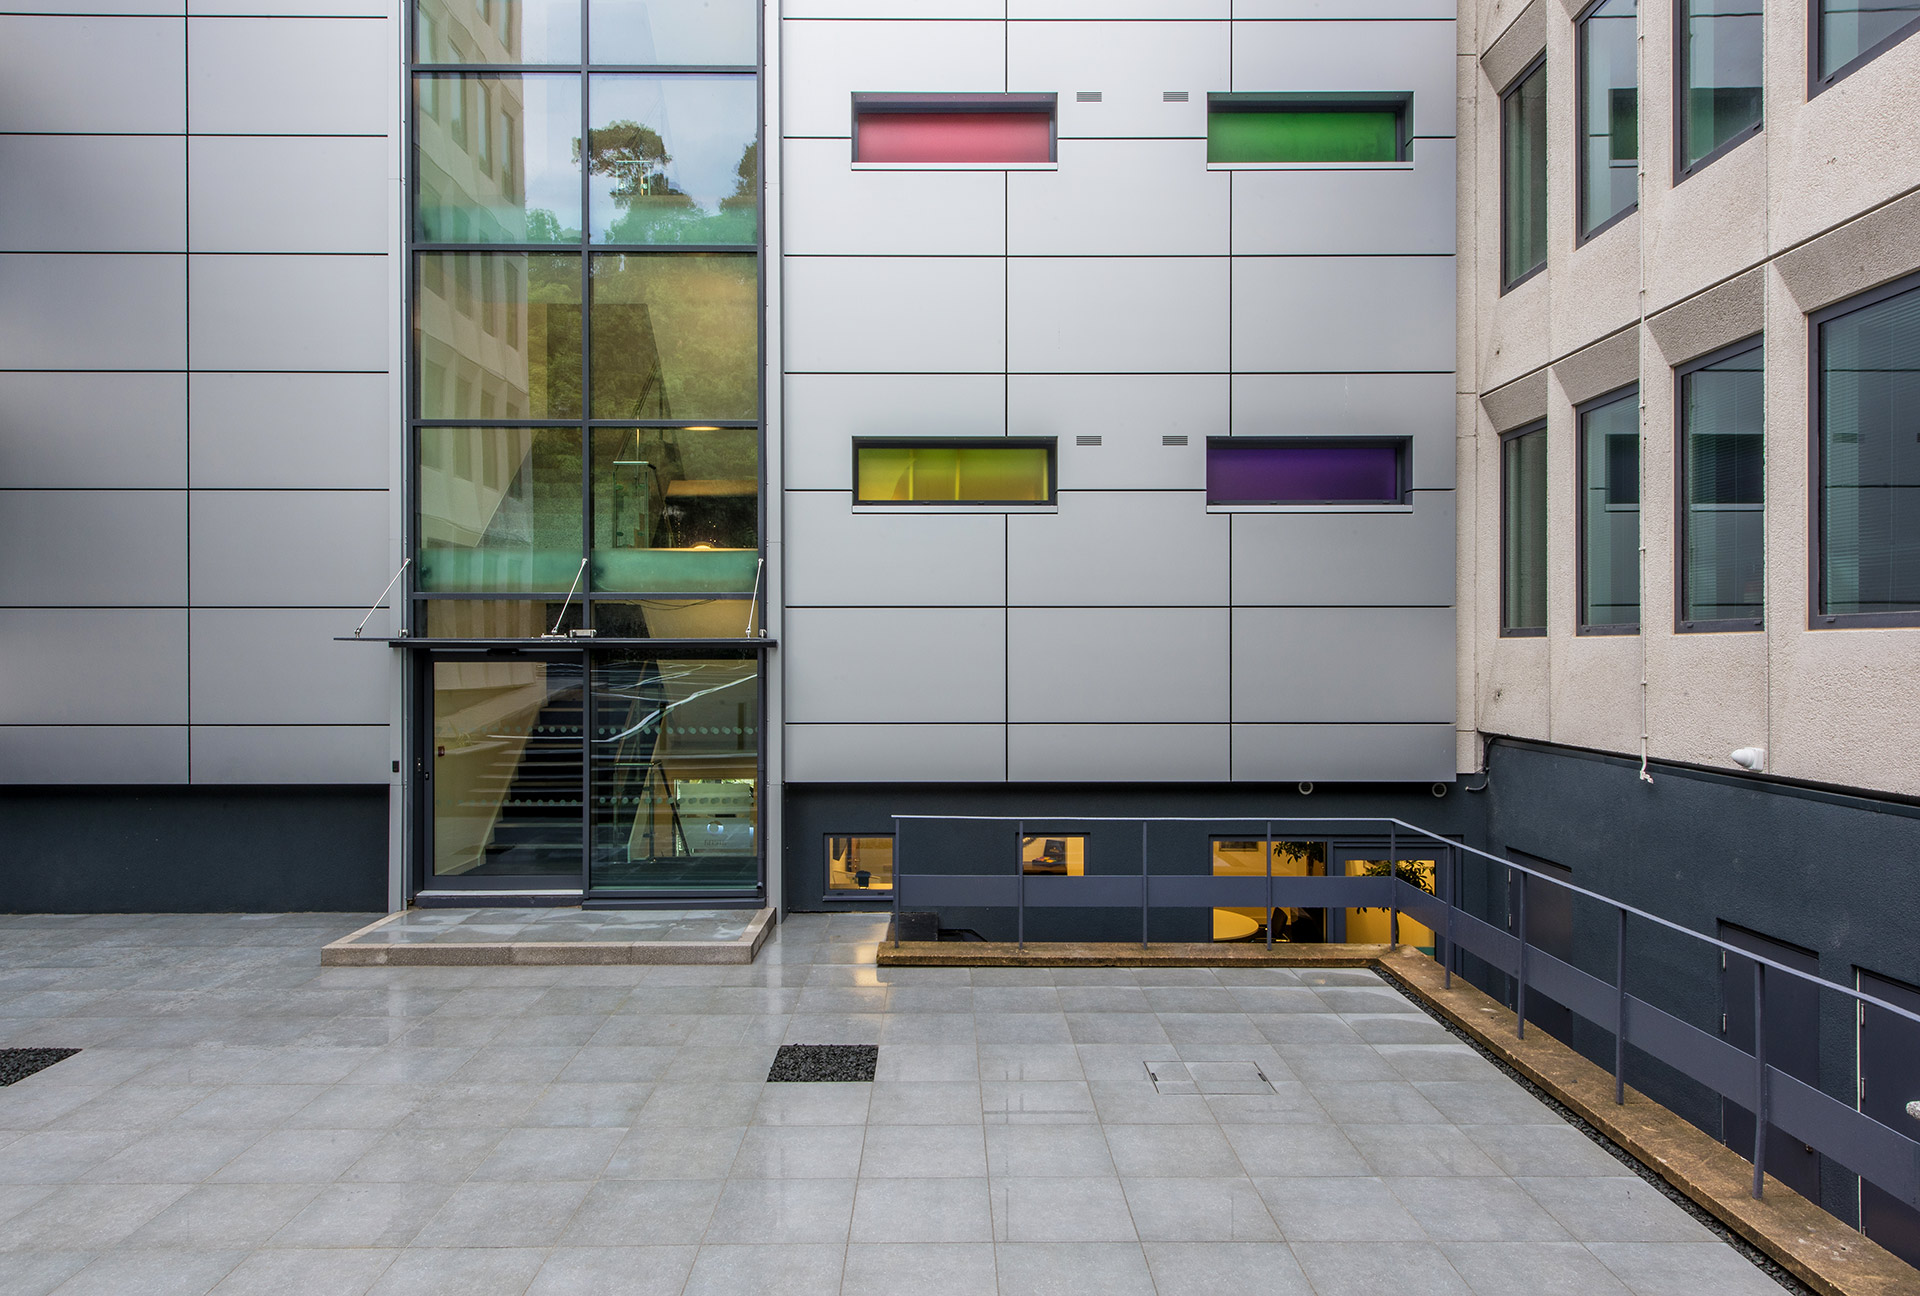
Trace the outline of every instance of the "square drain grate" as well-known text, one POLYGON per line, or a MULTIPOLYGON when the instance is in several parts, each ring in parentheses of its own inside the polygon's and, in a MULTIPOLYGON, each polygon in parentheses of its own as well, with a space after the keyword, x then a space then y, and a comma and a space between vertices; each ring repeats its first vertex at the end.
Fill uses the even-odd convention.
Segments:
POLYGON ((878 1049, 876 1045, 784 1045, 779 1048, 767 1078, 769 1082, 872 1082, 875 1077, 878 1049))
POLYGON ((0 1086, 11 1085, 78 1053, 77 1048, 0 1048, 0 1086))
POLYGON ((1274 1092, 1271 1083, 1257 1063, 1236 1061, 1183 1062, 1178 1061, 1151 1061, 1143 1063, 1159 1094, 1261 1094, 1274 1092))

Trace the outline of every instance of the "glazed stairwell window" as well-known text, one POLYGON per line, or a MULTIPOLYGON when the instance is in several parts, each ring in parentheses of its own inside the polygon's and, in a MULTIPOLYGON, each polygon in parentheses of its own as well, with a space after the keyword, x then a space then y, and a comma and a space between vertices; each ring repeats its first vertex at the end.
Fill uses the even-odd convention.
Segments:
POLYGON ((853 443, 854 504, 859 505, 1052 505, 1055 501, 1055 442, 1050 439, 858 439, 853 443))

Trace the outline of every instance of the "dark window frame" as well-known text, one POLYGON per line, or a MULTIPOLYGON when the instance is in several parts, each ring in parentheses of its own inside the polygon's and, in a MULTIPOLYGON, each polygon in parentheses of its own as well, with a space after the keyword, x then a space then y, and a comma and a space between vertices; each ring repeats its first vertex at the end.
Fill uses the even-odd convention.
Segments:
MULTIPOLYGON (((1634 201, 1590 229, 1583 229, 1587 204, 1588 182, 1585 150, 1591 145, 1588 124, 1587 22, 1607 0, 1591 0, 1574 19, 1575 45, 1576 140, 1575 193, 1575 247, 1580 248, 1639 211, 1638 185, 1634 201)), ((1639 157, 1643 135, 1640 129, 1640 94, 1636 69, 1636 176, 1644 174, 1644 159, 1639 157)), ((1636 31, 1640 18, 1636 4, 1636 31)))
MULTIPOLYGON (((1677 186, 1754 137, 1764 132, 1766 121, 1766 91, 1763 83, 1760 119, 1691 163, 1686 162, 1687 95, 1688 61, 1687 21, 1692 0, 1674 0, 1672 7, 1673 16, 1672 103, 1673 185, 1677 186)), ((1762 56, 1764 60, 1764 35, 1762 56)))
MULTIPOLYGON (((1576 468, 1575 553, 1576 583, 1575 624, 1577 637, 1629 636, 1641 634, 1646 612, 1644 580, 1639 591, 1640 620, 1630 623, 1589 623, 1585 621, 1588 587, 1587 554, 1587 438, 1586 417, 1590 412, 1626 400, 1640 401, 1640 384, 1636 382, 1617 387, 1574 406, 1576 468)), ((1639 484, 1644 480, 1644 437, 1636 431, 1640 473, 1636 485, 1636 496, 1644 496, 1639 484)), ((1635 507, 1641 542, 1636 550, 1644 547, 1645 499, 1640 497, 1635 507)))
POLYGON ((1498 262, 1501 279, 1500 295, 1504 295, 1535 277, 1546 269, 1550 259, 1550 251, 1544 247, 1540 262, 1511 280, 1506 277, 1507 250, 1511 236, 1509 190, 1508 144, 1506 130, 1508 102, 1535 72, 1545 73, 1547 60, 1544 49, 1534 58, 1499 91, 1499 98, 1500 239, 1498 262))
POLYGON ((1211 167, 1291 165, 1336 168, 1404 164, 1412 161, 1414 94, 1407 91, 1324 92, 1210 92, 1205 103, 1209 118, 1216 113, 1328 112, 1347 111, 1375 112, 1391 108, 1396 114, 1396 156, 1389 163, 1333 161, 1288 164, 1284 163, 1208 162, 1211 167))
MULTIPOLYGON (((1764 333, 1747 337, 1673 368, 1675 454, 1674 527, 1674 633, 1681 634, 1752 632, 1765 630, 1764 566, 1763 571, 1763 615, 1758 618, 1733 618, 1710 620, 1689 620, 1684 617, 1687 601, 1686 559, 1690 505, 1690 488, 1687 473, 1687 435, 1684 399, 1684 379, 1697 371, 1748 352, 1759 351, 1763 355, 1762 383, 1765 379, 1764 333)), ((1763 474, 1762 517, 1766 516, 1763 474)), ((1645 612, 1645 594, 1643 590, 1643 619, 1645 612)))
MULTIPOLYGON (((1500 549, 1499 554, 1499 638, 1545 637, 1548 632, 1551 608, 1543 608, 1543 624, 1539 626, 1513 626, 1508 597, 1508 562, 1512 540, 1511 531, 1508 449, 1508 444, 1530 435, 1549 436, 1549 421, 1542 418, 1499 434, 1500 549)), ((1550 487, 1542 501, 1544 523, 1551 517, 1550 487)), ((1543 561, 1542 567, 1550 578, 1550 570, 1543 561)), ((1543 534, 1550 534, 1550 526, 1543 526, 1543 534)), ((1550 441, 1545 441, 1542 448, 1550 450, 1550 441)))
POLYGON ((1205 448, 1209 455, 1215 447, 1254 448, 1341 446, 1392 447, 1396 452, 1396 496, 1393 500, 1370 499, 1342 500, 1215 500, 1208 490, 1207 509, 1265 508, 1276 507, 1303 508, 1403 508, 1412 506, 1412 477, 1413 438, 1409 436, 1239 436, 1208 436, 1205 448))
POLYGON ((1057 165, 1059 136, 1058 95, 1053 93, 895 93, 855 92, 851 93, 850 164, 904 168, 964 166, 985 168, 1057 165), (863 115, 893 114, 908 115, 976 114, 1031 114, 1045 111, 1050 121, 1048 163, 946 163, 912 162, 860 163, 859 132, 863 115))
POLYGON ((1920 610, 1876 613, 1829 613, 1823 610, 1826 598, 1824 553, 1826 532, 1825 489, 1826 470, 1824 425, 1823 326, 1831 321, 1920 288, 1920 273, 1913 273, 1870 289, 1808 315, 1808 418, 1809 444, 1808 629, 1887 628, 1920 627, 1920 610))
POLYGON ((851 444, 851 501, 854 509, 925 508, 1043 508, 1057 506, 1059 490, 1058 469, 1058 437, 865 437, 855 436, 851 444), (1042 500, 967 499, 945 500, 861 500, 859 493, 860 455, 863 448, 989 448, 1024 449, 1043 448, 1047 451, 1048 495, 1042 500))
POLYGON ((1808 0, 1807 48, 1808 52, 1808 96, 1809 101, 1878 58, 1920 31, 1920 11, 1916 11, 1908 22, 1830 73, 1823 75, 1820 71, 1824 37, 1823 0, 1808 0))

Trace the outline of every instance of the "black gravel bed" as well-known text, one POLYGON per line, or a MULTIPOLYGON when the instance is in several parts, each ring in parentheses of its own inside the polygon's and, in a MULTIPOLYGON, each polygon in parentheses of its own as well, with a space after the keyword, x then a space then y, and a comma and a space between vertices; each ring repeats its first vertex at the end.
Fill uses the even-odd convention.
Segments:
POLYGON ((0 1048, 0 1087, 11 1085, 78 1053, 78 1048, 0 1048))
POLYGON ((878 1050, 877 1045, 784 1045, 779 1048, 767 1078, 769 1082, 871 1082, 875 1078, 878 1050))
POLYGON ((1450 1033, 1462 1040, 1526 1091, 1706 1227, 1784 1289, 1798 1296, 1818 1296, 1812 1289, 1779 1264, 1598 1129, 1486 1047, 1465 1030, 1425 1003, 1419 995, 1388 971, 1376 968, 1375 972, 1450 1033))

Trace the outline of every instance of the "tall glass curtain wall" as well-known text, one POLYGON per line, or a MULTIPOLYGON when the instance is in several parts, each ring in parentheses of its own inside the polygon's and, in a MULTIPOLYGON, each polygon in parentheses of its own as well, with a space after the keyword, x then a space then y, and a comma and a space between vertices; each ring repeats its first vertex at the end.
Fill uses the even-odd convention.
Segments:
MULTIPOLYGON (((588 629, 600 640, 743 638, 750 632, 760 565, 759 8, 746 0, 416 0, 412 50, 412 465, 414 492, 413 632, 432 638, 524 640, 588 629)), ((752 656, 590 649, 577 637, 540 655, 435 662, 429 672, 434 876, 586 877, 592 886, 707 889, 757 886, 758 681, 752 656)))
POLYGON ((1834 317, 1819 324, 1820 408, 1820 613, 1832 616, 1891 614, 1907 619, 1920 610, 1920 285, 1834 317))
POLYGON ((1681 436, 1681 522, 1680 615, 1682 628, 1759 628, 1764 614, 1764 394, 1762 349, 1758 345, 1690 370, 1680 376, 1681 436))
POLYGON ((1639 572, 1640 510, 1638 396, 1636 388, 1585 409, 1579 416, 1581 447, 1580 537, 1581 587, 1580 627, 1589 630, 1630 630, 1638 627, 1640 612, 1640 581, 1639 572))
POLYGON ((1600 0, 1583 17, 1578 26, 1580 70, 1580 233, 1586 236, 1638 203, 1637 0, 1600 0))
POLYGON ((1678 65, 1680 161, 1684 170, 1759 127, 1762 119, 1762 10, 1753 0, 1678 0, 1680 57, 1678 65))
POLYGON ((1543 61, 1517 80, 1502 96, 1502 287, 1510 287, 1545 264, 1547 257, 1547 200, 1546 69, 1543 61))

